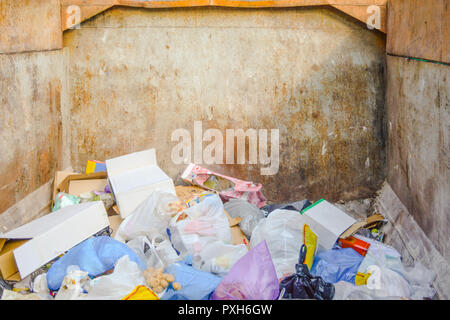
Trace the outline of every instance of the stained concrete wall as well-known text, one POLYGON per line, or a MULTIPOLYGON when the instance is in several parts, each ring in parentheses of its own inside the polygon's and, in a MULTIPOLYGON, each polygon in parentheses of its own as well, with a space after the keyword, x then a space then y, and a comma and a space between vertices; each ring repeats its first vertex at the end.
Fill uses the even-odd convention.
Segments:
POLYGON ((420 226, 445 259, 450 263, 450 246, 448 242, 448 231, 450 227, 450 205, 448 199, 450 193, 449 152, 450 88, 450 66, 422 61, 410 60, 400 57, 388 56, 387 63, 387 122, 388 126, 387 161, 387 178, 392 188, 420 226))
MULTIPOLYGON (((9 54, 0 54, 0 148, 1 152, 0 161, 0 213, 4 212, 9 208, 42 186, 50 183, 54 176, 55 170, 60 169, 63 164, 63 138, 62 119, 64 112, 64 97, 67 96, 65 89, 65 58, 62 50, 55 51, 9 54)), ((0 214, 0 225, 4 227, 24 221, 24 217, 31 212, 21 212, 14 215, 8 214, 8 224, 4 220, 7 215, 0 214)), ((35 213, 39 212, 38 204, 43 201, 36 201, 34 205, 35 213)))
POLYGON ((326 197, 332 200, 365 197, 378 189, 385 176, 384 95, 385 38, 377 32, 368 30, 350 18, 326 8, 305 9, 250 9, 204 8, 168 10, 151 10, 119 7, 107 11, 81 25, 81 29, 69 31, 64 34, 64 45, 68 51, 70 123, 68 129, 71 140, 71 159, 74 169, 83 170, 88 159, 102 160, 151 147, 156 147, 159 166, 175 179, 186 166, 172 164, 171 150, 179 142, 171 142, 171 133, 178 128, 185 128, 193 135, 193 121, 202 120, 203 130, 217 127, 225 136, 225 129, 280 129, 280 167, 277 176, 260 176, 260 165, 208 165, 213 169, 238 177, 263 183, 265 194, 273 201, 326 197))

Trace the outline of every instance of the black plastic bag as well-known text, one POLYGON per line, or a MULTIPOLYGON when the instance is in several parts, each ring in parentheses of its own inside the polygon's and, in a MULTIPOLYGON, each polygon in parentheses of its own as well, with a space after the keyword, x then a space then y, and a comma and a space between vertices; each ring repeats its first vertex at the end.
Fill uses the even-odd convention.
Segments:
POLYGON ((334 285, 326 282, 320 277, 311 275, 307 266, 303 263, 305 259, 307 248, 303 244, 300 250, 299 262, 296 266, 296 273, 283 279, 280 284, 280 292, 285 291, 282 298, 293 299, 306 299, 329 300, 333 298, 335 291, 334 285))
POLYGON ((296 211, 301 211, 310 205, 311 205, 311 202, 306 199, 304 200, 288 203, 274 204, 270 204, 263 207, 261 209, 264 213, 266 217, 273 211, 277 209, 291 210, 296 211))

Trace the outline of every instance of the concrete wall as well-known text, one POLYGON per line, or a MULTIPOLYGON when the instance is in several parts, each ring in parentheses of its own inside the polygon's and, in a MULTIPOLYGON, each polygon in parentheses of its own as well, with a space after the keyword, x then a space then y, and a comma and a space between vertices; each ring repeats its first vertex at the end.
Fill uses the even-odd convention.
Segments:
POLYGON ((448 242, 448 231, 450 227, 450 221, 449 217, 450 207, 448 196, 450 192, 449 154, 450 86, 450 66, 422 61, 410 60, 400 57, 388 56, 387 63, 387 118, 388 124, 387 163, 387 179, 393 189, 423 230, 446 260, 450 262, 450 246, 448 242))
POLYGON ((68 51, 70 123, 68 129, 71 141, 71 163, 76 170, 83 170, 88 159, 104 159, 152 147, 156 148, 159 165, 173 178, 177 178, 185 166, 172 164, 171 151, 178 142, 170 142, 172 132, 178 128, 185 128, 192 134, 194 120, 202 120, 203 130, 217 127, 225 136, 225 128, 280 129, 280 167, 277 176, 260 176, 260 165, 208 165, 214 169, 238 177, 263 183, 265 194, 272 200, 280 200, 327 197, 332 200, 365 197, 378 189, 385 176, 384 117, 385 37, 375 31, 369 31, 347 16, 326 8, 304 9, 245 9, 203 8, 168 10, 150 10, 120 7, 111 9, 81 25, 81 29, 65 32, 64 45, 68 51))
MULTIPOLYGON (((54 176, 55 170, 60 169, 63 162, 63 139, 62 118, 64 106, 64 97, 67 96, 65 89, 65 67, 63 50, 42 52, 7 54, 0 54, 0 148, 1 152, 0 161, 0 214, 43 185, 50 183, 54 176)), ((0 225, 4 227, 20 222, 24 222, 23 218, 32 212, 20 212, 22 214, 8 215, 9 222, 5 223, 6 215, 0 215, 0 225)), ((35 213, 42 209, 35 203, 35 213)))

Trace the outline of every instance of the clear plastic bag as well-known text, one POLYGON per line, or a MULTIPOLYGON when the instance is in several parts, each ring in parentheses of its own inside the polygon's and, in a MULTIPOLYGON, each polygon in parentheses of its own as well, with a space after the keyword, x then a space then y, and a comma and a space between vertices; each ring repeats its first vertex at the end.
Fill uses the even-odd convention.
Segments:
POLYGON ((68 273, 65 277, 58 292, 55 297, 55 300, 76 300, 80 299, 84 295, 84 291, 83 287, 90 279, 87 272, 82 271, 74 267, 68 273))
POLYGON ((173 194, 156 190, 128 216, 120 225, 114 239, 124 242, 140 236, 147 236, 148 239, 152 239, 155 236, 159 235, 165 237, 167 228, 170 220, 176 213, 176 211, 170 204, 178 201, 178 198, 173 194))
POLYGON ((175 249, 184 257, 190 254, 195 255, 199 255, 207 243, 206 239, 212 238, 223 241, 224 244, 232 244, 232 235, 228 219, 225 214, 222 202, 219 196, 215 195, 211 195, 206 197, 199 203, 183 211, 182 215, 186 215, 185 219, 180 220, 180 215, 173 218, 170 224, 170 228, 171 240, 175 249))
POLYGON ((197 255, 192 257, 192 264, 195 268, 216 274, 220 276, 225 276, 238 260, 248 252, 247 246, 243 244, 238 245, 224 244, 222 241, 212 238, 208 240, 205 238, 205 244, 202 251, 197 255))
POLYGON ((120 300, 130 293, 134 289, 138 286, 146 284, 143 274, 136 263, 130 260, 128 256, 123 256, 117 261, 113 274, 102 276, 91 280, 86 288, 88 294, 81 298, 89 300, 120 300))
POLYGON ((242 219, 239 225, 244 234, 249 238, 251 238, 251 235, 254 229, 260 220, 265 218, 264 213, 254 205, 242 199, 230 199, 227 203, 223 204, 225 209, 232 218, 241 217, 242 219))
POLYGON ((156 250, 152 243, 148 240, 146 236, 139 236, 127 242, 126 245, 136 253, 141 260, 145 262, 148 269, 150 267, 155 268, 164 268, 164 264, 156 251, 156 250))
POLYGON ((297 264, 301 246, 303 242, 303 228, 305 223, 304 219, 300 213, 289 210, 276 209, 268 217, 260 221, 253 231, 250 241, 250 247, 253 248, 264 240, 266 240, 277 274, 278 278, 295 273, 295 265, 297 264))

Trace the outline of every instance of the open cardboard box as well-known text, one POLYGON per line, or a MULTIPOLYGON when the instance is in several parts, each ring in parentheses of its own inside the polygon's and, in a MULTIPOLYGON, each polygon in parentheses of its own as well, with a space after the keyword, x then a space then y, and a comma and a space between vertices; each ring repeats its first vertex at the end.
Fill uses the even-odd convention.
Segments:
POLYGON ((327 250, 331 249, 339 238, 345 239, 356 233, 359 229, 378 222, 384 220, 384 217, 380 215, 374 215, 370 217, 365 221, 358 221, 334 205, 323 199, 317 201, 300 212, 305 217, 305 221, 318 237, 318 241, 319 249, 323 250, 327 250))
POLYGON ((30 222, 20 227, 6 233, 0 234, 0 274, 4 280, 19 281, 76 245, 110 225, 105 208, 101 201, 95 201, 65 207, 30 222))
POLYGON ((111 159, 106 160, 106 164, 108 177, 121 217, 125 218, 131 214, 136 208, 156 190, 159 190, 171 193, 176 194, 172 179, 165 174, 157 165, 156 158, 155 149, 150 149, 139 152, 137 152, 111 159))

